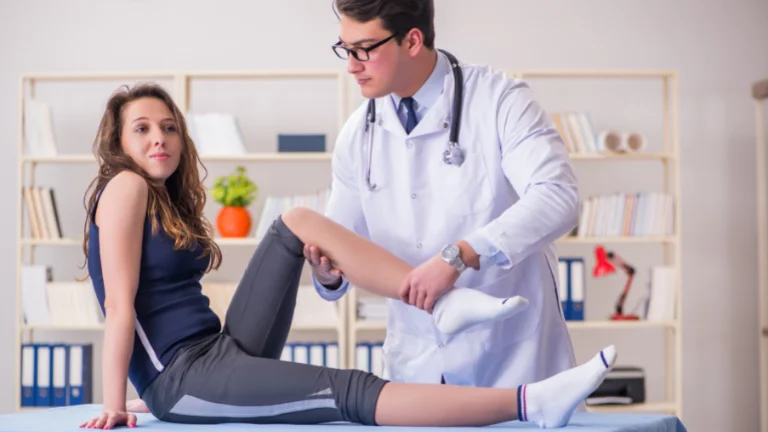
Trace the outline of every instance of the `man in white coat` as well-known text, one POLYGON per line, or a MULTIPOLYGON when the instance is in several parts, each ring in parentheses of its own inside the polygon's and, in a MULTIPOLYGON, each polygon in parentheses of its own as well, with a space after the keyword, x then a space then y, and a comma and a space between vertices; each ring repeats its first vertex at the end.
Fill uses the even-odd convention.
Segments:
MULTIPOLYGON (((553 242, 575 227, 579 205, 577 183, 565 148, 551 120, 535 100, 527 84, 488 67, 459 64, 463 89, 457 148, 449 154, 462 156, 445 161, 456 100, 455 72, 447 55, 434 47, 433 0, 335 0, 335 7, 340 17, 340 40, 332 47, 338 56, 348 61, 348 72, 355 77, 364 97, 375 100, 375 121, 367 125, 368 103, 361 105, 343 126, 334 150, 332 189, 327 216, 381 246, 415 267, 400 290, 401 300, 388 299, 387 336, 384 345, 385 377, 393 381, 449 384, 507 388, 544 379, 575 365, 574 352, 557 296, 557 258, 553 242), (526 310, 507 319, 477 325, 450 337, 438 332, 430 315, 435 301, 454 286, 470 287, 497 297, 524 296, 530 303, 526 310)), ((304 251, 313 269, 314 286, 322 297, 333 302, 343 296, 349 287, 342 274, 311 244, 304 251)))

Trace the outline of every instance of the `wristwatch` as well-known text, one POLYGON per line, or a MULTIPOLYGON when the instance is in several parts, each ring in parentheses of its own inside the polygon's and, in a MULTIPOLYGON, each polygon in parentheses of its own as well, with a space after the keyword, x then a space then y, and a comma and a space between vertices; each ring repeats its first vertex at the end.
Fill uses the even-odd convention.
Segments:
POLYGON ((461 260, 460 251, 459 247, 454 244, 449 244, 444 247, 441 252, 442 258, 445 262, 453 266, 459 273, 463 272, 466 268, 465 263, 461 260))

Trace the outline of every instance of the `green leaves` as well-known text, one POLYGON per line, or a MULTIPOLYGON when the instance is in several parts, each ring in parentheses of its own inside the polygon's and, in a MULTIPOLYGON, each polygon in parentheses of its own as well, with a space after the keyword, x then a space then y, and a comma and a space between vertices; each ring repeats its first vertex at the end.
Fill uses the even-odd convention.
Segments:
POLYGON ((211 194, 215 201, 225 206, 244 207, 248 206, 258 196, 258 187, 245 175, 246 169, 242 166, 238 166, 235 173, 225 177, 220 177, 215 180, 214 185, 211 191, 211 194))

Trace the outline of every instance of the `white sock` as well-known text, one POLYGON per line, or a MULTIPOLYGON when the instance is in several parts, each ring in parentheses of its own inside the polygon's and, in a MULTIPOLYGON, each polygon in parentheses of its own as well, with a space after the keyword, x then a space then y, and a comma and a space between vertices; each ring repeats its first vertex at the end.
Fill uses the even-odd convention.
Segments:
POLYGON ((535 423, 541 428, 561 427, 566 425, 575 409, 590 394, 597 389, 613 366, 617 355, 615 347, 611 345, 603 350, 586 363, 561 373, 542 381, 527 385, 523 385, 518 388, 518 420, 535 423))
POLYGON ((475 324, 499 320, 513 315, 525 309, 528 305, 527 299, 519 296, 508 298, 494 297, 474 289, 464 288, 454 288, 438 299, 433 308, 433 318, 439 330, 447 335, 457 333, 475 324))

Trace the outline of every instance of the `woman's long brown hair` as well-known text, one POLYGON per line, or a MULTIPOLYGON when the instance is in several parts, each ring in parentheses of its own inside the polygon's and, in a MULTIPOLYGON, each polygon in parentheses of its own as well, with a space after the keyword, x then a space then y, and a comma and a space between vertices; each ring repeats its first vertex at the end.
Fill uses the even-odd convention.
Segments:
POLYGON ((155 83, 142 83, 133 87, 123 86, 110 96, 100 123, 93 147, 99 168, 97 177, 91 182, 85 194, 84 203, 86 210, 83 247, 85 262, 83 266, 87 270, 89 231, 92 213, 99 192, 115 175, 124 170, 130 170, 142 176, 149 186, 147 216, 151 222, 153 235, 158 232, 158 217, 165 233, 174 240, 175 249, 193 249, 199 245, 203 250, 202 256, 211 256, 206 272, 218 268, 221 262, 221 251, 214 241, 212 225, 203 215, 207 196, 197 168, 199 163, 207 176, 207 171, 200 161, 195 146, 189 135, 183 114, 165 89, 155 83), (144 97, 152 97, 164 102, 172 113, 182 140, 182 150, 178 168, 164 183, 154 180, 122 150, 121 141, 124 108, 131 102, 144 97))

